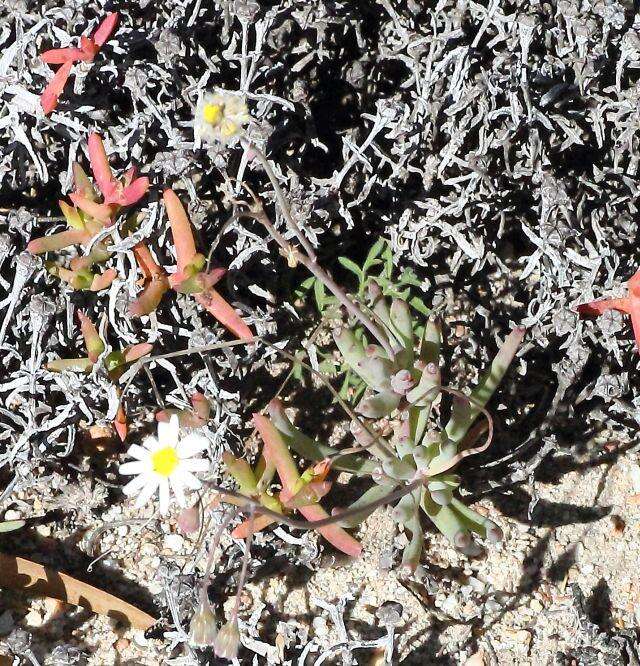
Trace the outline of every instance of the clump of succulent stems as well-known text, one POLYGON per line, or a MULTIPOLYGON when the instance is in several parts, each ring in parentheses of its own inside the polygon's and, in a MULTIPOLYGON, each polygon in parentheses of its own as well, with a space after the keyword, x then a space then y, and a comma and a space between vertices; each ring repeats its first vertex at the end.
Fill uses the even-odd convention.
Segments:
MULTIPOLYGON (((177 292, 189 294, 206 310, 241 340, 251 340, 254 334, 245 322, 215 288, 216 283, 225 275, 225 269, 217 268, 210 270, 206 267, 206 257, 197 251, 190 222, 183 205, 173 190, 167 188, 162 195, 169 220, 177 258, 176 271, 168 276, 168 285, 177 292)), ((153 299, 153 304, 144 303, 144 292, 137 302, 138 306, 133 309, 134 314, 148 313, 151 306, 154 310, 158 303, 153 299)))
MULTIPOLYGON (((489 369, 469 395, 441 384, 441 329, 438 320, 429 318, 419 339, 414 333, 416 325, 409 305, 400 298, 386 299, 377 284, 370 282, 366 306, 351 298, 318 263, 315 254, 306 250, 308 243, 287 209, 282 214, 303 248, 293 247, 273 225, 252 190, 252 204, 244 203, 243 214, 262 223, 292 264, 300 262, 332 292, 348 313, 344 325, 334 331, 334 341, 345 362, 366 385, 366 390, 353 409, 348 407, 354 446, 340 451, 309 438, 290 421, 280 399, 271 401, 267 415, 254 414, 254 423, 265 445, 254 470, 246 461, 226 456, 227 469, 240 488, 236 494, 221 490, 226 500, 240 507, 252 506, 256 513, 250 527, 256 531, 275 521, 313 528, 337 548, 356 557, 362 546, 346 531, 364 520, 378 505, 393 504, 392 517, 412 534, 403 554, 403 565, 413 570, 419 563, 425 538, 420 517, 425 514, 456 548, 469 555, 479 551, 473 535, 495 542, 503 537, 496 524, 465 505, 456 494, 461 480, 452 470, 462 458, 485 450, 492 440, 492 420, 485 407, 511 363, 526 330, 518 326, 504 340, 489 369), (375 484, 355 503, 329 516, 319 503, 330 488, 329 469, 348 471, 353 475, 370 477, 375 484), (442 428, 434 421, 442 394, 453 396, 450 418, 442 428), (301 474, 291 452, 312 464, 301 474), (292 522, 286 513, 297 510, 308 520, 292 522), (381 420, 392 426, 389 438, 380 436, 381 420), (276 474, 283 490, 277 495, 269 491, 276 474), (372 337, 371 343, 355 334, 359 325, 372 337), (487 423, 474 424, 482 413, 487 423), (476 442, 485 435, 483 445, 476 442)), ((246 536, 249 525, 245 520, 232 533, 237 537, 246 536)), ((286 206, 286 201, 280 196, 277 204, 286 206)))
MULTIPOLYGON (((69 196, 73 205, 61 200, 59 204, 69 228, 64 231, 34 239, 26 247, 31 254, 42 254, 59 251, 72 246, 81 246, 84 253, 72 258, 67 266, 52 260, 46 262, 48 271, 67 283, 72 289, 98 291, 108 288, 118 275, 114 268, 108 268, 100 272, 98 267, 105 264, 112 256, 112 240, 108 230, 118 223, 122 209, 138 202, 149 191, 148 177, 136 177, 136 168, 130 168, 119 181, 113 175, 101 137, 94 132, 88 138, 88 152, 94 183, 89 178, 78 162, 73 164, 74 190, 69 196)), ((165 189, 163 198, 173 237, 177 262, 175 271, 169 274, 160 266, 145 242, 138 242, 132 249, 135 260, 142 275, 142 291, 129 305, 129 313, 136 317, 150 314, 158 307, 164 295, 169 289, 190 295, 238 338, 248 340, 254 337, 251 329, 214 287, 226 271, 222 268, 209 269, 204 255, 197 251, 190 222, 184 207, 172 189, 165 189)), ((130 233, 136 225, 135 217, 129 216, 121 226, 121 232, 130 233)))
POLYGON ((123 208, 135 204, 145 195, 149 187, 148 177, 136 177, 136 168, 130 168, 120 180, 116 179, 111 170, 101 137, 96 132, 88 138, 88 153, 95 185, 91 181, 79 163, 73 163, 74 191, 69 195, 72 205, 60 199, 59 205, 69 229, 32 240, 26 248, 32 254, 41 254, 58 251, 77 244, 84 248, 85 254, 74 257, 66 267, 54 261, 45 262, 48 271, 68 284, 72 289, 98 291, 108 288, 118 274, 112 267, 98 273, 96 268, 108 261, 112 254, 110 248, 111 238, 103 233, 115 225, 123 208))
POLYGON ((176 270, 169 275, 157 264, 146 245, 141 243, 134 247, 134 256, 143 275, 143 290, 129 306, 129 311, 132 316, 146 316, 157 309, 165 293, 169 289, 192 296, 200 305, 240 339, 249 340, 254 336, 251 329, 214 287, 226 272, 223 268, 208 269, 206 265, 206 257, 197 251, 191 225, 185 209, 180 200, 173 190, 167 188, 162 195, 172 234, 177 262, 176 270))

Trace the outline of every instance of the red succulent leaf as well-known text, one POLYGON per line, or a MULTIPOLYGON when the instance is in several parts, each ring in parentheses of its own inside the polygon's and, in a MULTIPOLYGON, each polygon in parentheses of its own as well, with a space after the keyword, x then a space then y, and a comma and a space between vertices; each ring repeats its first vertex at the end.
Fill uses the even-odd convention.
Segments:
MULTIPOLYGON (((299 479, 297 467, 280 433, 266 416, 259 414, 253 414, 253 421, 264 443, 263 455, 266 461, 275 464, 279 476, 284 490, 292 491, 299 479)), ((320 534, 337 548, 346 554, 357 557, 361 554, 362 547, 352 536, 336 524, 331 524, 316 529, 320 534)), ((325 519, 329 516, 319 504, 306 505, 298 508, 308 521, 317 521, 325 519)))
POLYGON ((107 204, 99 204, 88 199, 77 193, 71 193, 69 196, 73 203, 85 213, 91 217, 105 224, 110 223, 113 210, 111 206, 107 204))
POLYGON ((626 298, 609 299, 605 299, 588 302, 577 306, 577 311, 580 315, 587 316, 598 316, 610 310, 615 310, 626 313, 630 312, 629 299, 625 297, 626 298))
POLYGON ((579 314, 583 316, 598 316, 610 310, 616 310, 630 315, 637 349, 640 351, 640 271, 638 271, 627 281, 628 295, 622 298, 596 300, 586 303, 578 305, 576 309, 579 314))
POLYGON ((148 283, 145 286, 142 293, 130 304, 129 311, 132 316, 142 316, 154 311, 158 306, 165 292, 169 289, 169 285, 166 273, 157 263, 144 243, 139 243, 132 249, 138 265, 148 283))
POLYGON ((59 68, 47 85, 40 97, 40 102, 45 115, 51 113, 57 106, 59 97, 63 91, 70 74, 73 62, 67 61, 59 68))
POLYGON ((127 363, 133 362, 150 353, 153 349, 153 345, 149 343, 139 343, 128 347, 123 350, 124 358, 127 363))
POLYGON ((149 188, 149 179, 146 177, 141 177, 136 179, 129 185, 125 187, 120 191, 115 199, 109 200, 105 198, 105 203, 116 203, 122 206, 128 206, 133 204, 140 200, 147 192, 149 188))
POLYGON ((104 271, 104 273, 95 276, 90 287, 90 290, 95 292, 100 291, 109 287, 113 281, 117 276, 117 270, 111 268, 104 271))
POLYGON ((104 198, 104 204, 110 205, 115 204, 122 206, 132 205, 144 196, 149 188, 149 181, 147 177, 141 177, 133 180, 136 172, 135 167, 129 168, 124 177, 124 186, 114 178, 101 137, 96 133, 92 133, 88 140, 88 153, 94 178, 104 198))
POLYGON ((138 317, 149 314, 156 310, 161 301, 164 294, 169 288, 168 282, 165 276, 154 276, 144 288, 141 294, 129 304, 129 312, 131 316, 138 317))
POLYGON ((627 283, 629 290, 632 296, 640 297, 640 269, 630 278, 627 283))
POLYGON ((249 340, 253 339, 253 332, 235 310, 215 289, 211 288, 203 292, 193 294, 194 298, 224 326, 241 340, 249 340))
POLYGON ((234 529, 231 533, 231 537, 237 539, 246 539, 250 532, 255 533, 260 532, 274 522, 275 522, 275 519, 266 515, 259 515, 251 519, 246 519, 237 526, 234 529))
POLYGON ((104 45, 109 39, 116 27, 118 22, 119 16, 118 12, 112 12, 107 15, 99 25, 92 37, 92 40, 98 48, 104 45))
POLYGON ((89 359, 94 363, 98 360, 98 358, 105 348, 103 341, 100 337, 96 327, 86 314, 80 310, 78 312, 78 318, 80 322, 80 327, 87 351, 89 359))
POLYGON ((163 193, 163 197, 170 225, 177 258, 178 273, 182 271, 192 262, 196 254, 195 243, 190 223, 184 207, 175 193, 170 189, 166 189, 163 193))
POLYGON ((49 64, 61 64, 60 68, 49 83, 42 94, 40 100, 45 115, 53 111, 58 103, 58 99, 70 74, 72 64, 79 61, 92 62, 101 47, 110 37, 118 22, 118 12, 111 12, 99 25, 92 37, 81 36, 81 48, 73 47, 51 49, 41 54, 42 60, 49 64))
POLYGON ((219 282, 226 273, 226 269, 221 267, 216 267, 205 273, 200 273, 199 280, 204 290, 209 289, 219 282))
POLYGON ((99 50, 99 47, 92 39, 85 36, 81 36, 81 45, 80 49, 82 53, 81 57, 79 59, 83 61, 90 62, 94 60, 95 56, 99 50))
POLYGON ((147 246, 143 243, 139 243, 134 246, 133 251, 136 261, 145 278, 150 278, 156 275, 165 275, 164 271, 156 262, 147 246))
POLYGON ((122 405, 120 405, 113 423, 115 429, 122 442, 125 440, 128 432, 128 425, 127 418, 126 414, 122 405))
POLYGON ((102 140, 99 134, 94 132, 90 134, 87 145, 90 163, 95 182, 105 198, 105 203, 108 203, 106 199, 114 194, 117 184, 113 176, 102 140))
POLYGON ((66 47, 47 50, 40 55, 42 61, 48 64, 63 64, 69 62, 73 63, 85 59, 85 54, 82 49, 75 47, 66 47))
POLYGON ((74 229, 70 229, 58 233, 31 240, 27 246, 27 251, 35 255, 51 251, 55 251, 77 244, 86 242, 88 234, 84 231, 74 229))

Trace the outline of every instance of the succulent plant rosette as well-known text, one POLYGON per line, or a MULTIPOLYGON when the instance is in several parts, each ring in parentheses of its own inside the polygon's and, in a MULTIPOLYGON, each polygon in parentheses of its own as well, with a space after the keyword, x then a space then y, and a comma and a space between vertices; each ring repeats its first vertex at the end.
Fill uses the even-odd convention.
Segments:
POLYGON ((286 518, 293 511, 299 511, 307 519, 305 525, 314 529, 341 551, 356 556, 362 551, 359 542, 345 530, 355 527, 380 506, 392 505, 391 516, 412 535, 401 557, 404 566, 412 570, 419 564, 425 538, 422 516, 426 516, 457 549, 470 556, 480 551, 475 536, 494 543, 503 537, 497 524, 466 505, 459 496, 460 477, 454 470, 462 459, 488 449, 493 435, 492 418, 486 406, 514 358, 526 330, 516 326, 501 344, 488 370, 472 390, 465 392, 442 384, 441 327, 436 318, 428 318, 425 325, 414 317, 412 307, 402 298, 387 298, 378 283, 370 280, 365 298, 347 295, 309 253, 294 247, 274 228, 256 197, 246 215, 262 222, 281 247, 284 255, 306 266, 343 306, 342 325, 334 330, 333 337, 344 367, 350 369, 364 386, 354 405, 345 404, 335 389, 331 389, 349 416, 353 446, 340 450, 311 438, 292 423, 281 400, 271 400, 267 415, 254 414, 254 423, 265 444, 255 470, 245 461, 226 455, 227 468, 240 490, 225 499, 246 509, 243 497, 250 498, 255 515, 235 528, 234 536, 244 537, 250 529, 261 529, 278 520, 302 527, 300 522, 286 518), (334 509, 331 517, 320 504, 323 497, 331 490, 333 470, 371 478, 372 486, 350 506, 334 509), (270 490, 277 473, 281 488, 280 493, 270 490), (451 400, 451 410, 441 409, 443 397, 451 400))

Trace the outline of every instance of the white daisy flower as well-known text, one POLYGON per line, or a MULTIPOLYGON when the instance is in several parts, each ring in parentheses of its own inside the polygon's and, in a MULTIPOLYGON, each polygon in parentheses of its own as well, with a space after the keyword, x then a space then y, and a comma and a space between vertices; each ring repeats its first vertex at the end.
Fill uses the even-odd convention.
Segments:
POLYGON ((118 471, 124 475, 136 475, 122 488, 126 496, 138 495, 134 506, 141 509, 159 490, 160 512, 164 515, 168 513, 171 492, 175 496, 177 503, 182 507, 186 507, 185 488, 196 491, 202 485, 193 473, 208 471, 210 462, 201 458, 193 458, 196 454, 206 449, 208 442, 202 434, 192 433, 181 436, 178 417, 174 414, 168 423, 162 421, 158 425, 158 437, 147 437, 142 446, 134 444, 126 452, 135 459, 120 466, 118 471))
POLYGON ((244 126, 249 122, 249 115, 244 99, 238 96, 227 94, 204 93, 200 96, 197 106, 194 127, 196 141, 228 143, 243 132, 244 126))

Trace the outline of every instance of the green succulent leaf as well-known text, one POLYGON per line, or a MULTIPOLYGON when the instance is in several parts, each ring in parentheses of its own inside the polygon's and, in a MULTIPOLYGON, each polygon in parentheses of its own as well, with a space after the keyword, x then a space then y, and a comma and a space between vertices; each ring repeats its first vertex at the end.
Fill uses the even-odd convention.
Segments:
POLYGON ((339 263, 348 270, 357 276, 358 280, 361 282, 364 277, 364 271, 352 260, 346 257, 340 257, 338 259, 339 263))
POLYGON ((447 435, 453 442, 460 442, 463 438, 483 407, 487 404, 509 367, 525 334, 525 328, 517 327, 504 340, 489 369, 477 386, 471 393, 469 401, 458 400, 454 402, 451 417, 445 429, 447 435))
MULTIPOLYGON (((397 486, 393 485, 380 485, 376 484, 370 488, 360 497, 350 505, 344 508, 347 510, 357 509, 361 507, 383 499, 387 495, 394 491, 397 486)), ((338 523, 345 528, 351 528, 355 527, 364 521, 367 517, 371 515, 375 509, 365 509, 360 514, 346 518, 338 523)))
MULTIPOLYGON (((316 441, 305 434, 293 425, 287 416, 281 401, 275 400, 269 404, 269 415, 274 425, 281 434, 288 447, 307 460, 318 462, 328 457, 332 457, 340 454, 339 450, 316 441)), ((370 475, 377 468, 373 461, 357 455, 350 454, 337 457, 332 464, 333 468, 339 470, 361 475, 370 475)))

